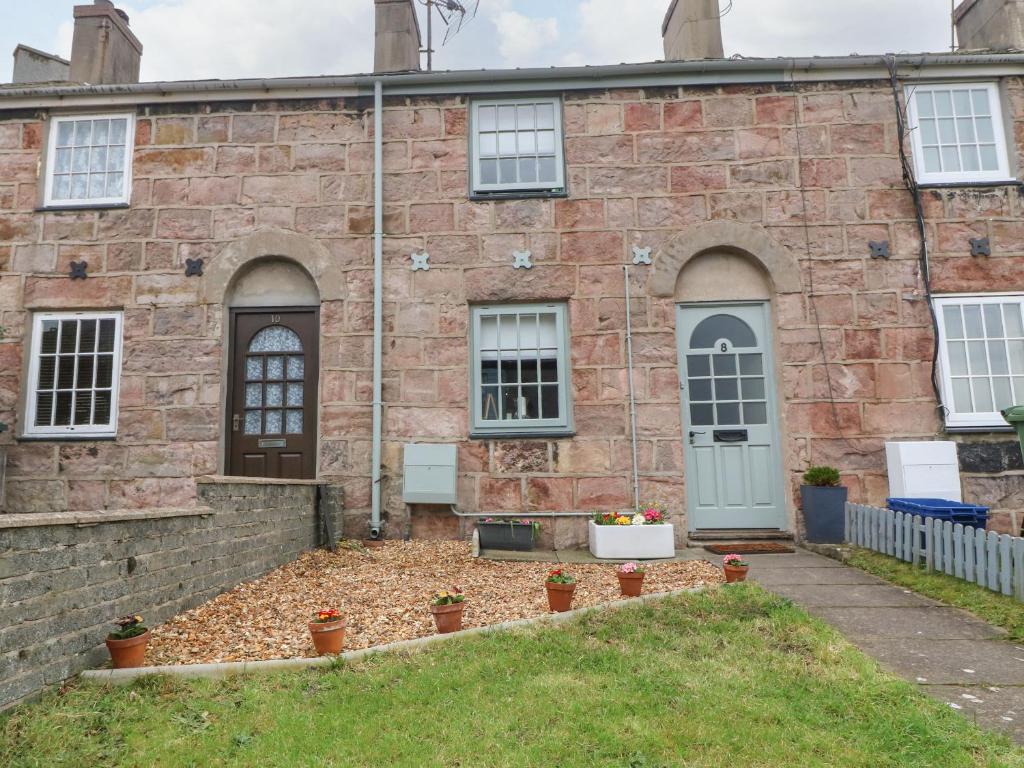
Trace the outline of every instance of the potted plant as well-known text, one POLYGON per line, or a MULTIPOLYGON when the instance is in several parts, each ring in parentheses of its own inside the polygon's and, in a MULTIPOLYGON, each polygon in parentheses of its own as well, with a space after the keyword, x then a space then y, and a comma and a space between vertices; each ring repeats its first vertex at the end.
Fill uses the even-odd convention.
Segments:
POLYGON ((749 563, 743 560, 742 556, 738 554, 729 554, 724 556, 723 561, 723 568, 727 583, 732 583, 745 581, 749 568, 749 563))
POLYGON ((430 609, 433 615, 438 633, 443 634, 454 632, 461 630, 465 597, 460 588, 456 586, 449 590, 437 592, 432 598, 430 609))
POLYGON ((111 657, 113 667, 117 669, 141 667, 144 663, 145 651, 151 636, 150 631, 142 623, 144 618, 139 615, 127 615, 116 620, 115 624, 119 627, 108 635, 105 642, 111 657))
POLYGON ((321 656, 329 654, 340 654, 343 648, 346 623, 339 610, 333 608, 318 611, 308 625, 317 654, 321 656))
POLYGON ((662 505, 653 502, 644 504, 632 511, 599 513, 589 522, 589 549, 596 558, 628 560, 668 558, 674 557, 675 551, 673 525, 667 522, 667 514, 662 505))
POLYGON ((532 551, 540 528, 540 523, 534 520, 526 519, 497 520, 489 517, 480 521, 477 525, 479 536, 479 546, 484 549, 491 549, 521 551, 532 551))
POLYGON ((636 597, 641 595, 642 589, 642 585, 645 573, 644 569, 635 562, 628 562, 621 565, 616 568, 616 573, 619 583, 621 596, 636 597))
POLYGON ((847 488, 840 485, 840 475, 837 469, 827 466, 812 466, 804 474, 800 492, 807 541, 814 543, 843 543, 845 531, 845 504, 847 500, 847 488))
POLYGON ((570 610, 576 583, 574 577, 559 567, 548 572, 545 584, 549 607, 552 612, 564 612, 570 610))

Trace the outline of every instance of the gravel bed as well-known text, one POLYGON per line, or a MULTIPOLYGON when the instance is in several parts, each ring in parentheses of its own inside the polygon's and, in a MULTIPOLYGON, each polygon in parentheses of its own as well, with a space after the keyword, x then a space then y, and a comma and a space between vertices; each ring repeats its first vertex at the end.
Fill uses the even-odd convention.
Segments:
MULTIPOLYGON (((321 608, 339 607, 347 622, 345 647, 350 650, 434 634, 434 623, 427 604, 434 591, 458 585, 467 595, 463 627, 476 627, 548 613, 543 581, 552 564, 529 562, 501 562, 472 558, 469 543, 442 541, 390 541, 375 549, 342 548, 335 552, 314 550, 254 581, 247 582, 154 628, 146 664, 167 665, 311 657, 315 655, 305 622, 321 608)), ((704 560, 647 564, 644 594, 723 582, 721 569, 704 560)), ((574 564, 560 566, 578 578, 573 608, 588 606, 621 599, 613 564, 574 564)))

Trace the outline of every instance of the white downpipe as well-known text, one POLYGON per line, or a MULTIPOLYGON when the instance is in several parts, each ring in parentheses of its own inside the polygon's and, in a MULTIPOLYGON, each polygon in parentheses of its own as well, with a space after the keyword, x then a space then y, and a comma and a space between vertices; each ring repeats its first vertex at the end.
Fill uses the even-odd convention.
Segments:
POLYGON ((629 266, 624 264, 625 303, 626 319, 626 336, 629 402, 630 408, 632 463, 634 504, 635 509, 640 507, 638 477, 637 439, 636 412, 633 373, 632 335, 629 272, 629 266))
POLYGON ((383 328, 382 324, 383 306, 382 302, 383 260, 382 248, 383 230, 383 149, 382 122, 383 90, 382 83, 379 79, 374 82, 374 271, 373 322, 372 427, 371 515, 369 535, 372 540, 382 538, 381 495, 382 411, 382 342, 383 328))

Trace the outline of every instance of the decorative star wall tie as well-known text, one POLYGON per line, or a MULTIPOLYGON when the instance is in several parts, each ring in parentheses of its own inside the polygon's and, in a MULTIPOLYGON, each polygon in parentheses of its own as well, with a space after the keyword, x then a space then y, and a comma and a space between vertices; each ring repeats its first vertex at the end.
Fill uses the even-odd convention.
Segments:
POLYGON ((519 250, 513 252, 514 262, 512 266, 515 269, 525 268, 526 269, 531 269, 533 265, 531 261, 531 251, 517 251, 519 250))
POLYGON ((414 272, 420 270, 428 271, 431 268, 428 262, 429 258, 429 253, 424 251, 420 253, 412 253, 411 256, 412 263, 411 270, 414 272))
POLYGON ((969 240, 971 248, 971 256, 991 256, 991 251, 990 242, 988 237, 984 237, 982 238, 972 238, 969 240))
POLYGON ((633 245, 632 248, 633 257, 632 262, 635 265, 643 264, 648 265, 652 265, 651 252, 651 247, 640 248, 639 246, 633 245))
POLYGON ((71 261, 70 266, 69 276, 71 280, 80 279, 85 279, 88 277, 87 270, 88 263, 84 260, 79 262, 71 261))
POLYGON ((889 241, 868 241, 869 249, 871 258, 875 259, 880 258, 888 259, 890 255, 889 250, 889 241))
POLYGON ((187 257, 186 260, 185 277, 199 276, 203 276, 203 266, 204 262, 203 258, 192 259, 187 257))

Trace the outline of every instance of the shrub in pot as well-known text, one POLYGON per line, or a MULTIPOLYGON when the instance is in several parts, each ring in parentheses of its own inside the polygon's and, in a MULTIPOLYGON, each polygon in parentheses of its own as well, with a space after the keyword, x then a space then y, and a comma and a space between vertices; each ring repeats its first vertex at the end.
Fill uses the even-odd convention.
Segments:
POLYGON ((540 522, 528 519, 522 519, 498 520, 494 518, 486 518, 477 523, 479 538, 479 546, 484 549, 492 549, 522 551, 532 551, 540 528, 540 522))
POLYGON ((343 648, 346 623, 338 610, 333 608, 318 611, 308 625, 317 654, 321 656, 329 654, 340 654, 343 648))
POLYGON ((465 596, 460 588, 456 586, 451 589, 435 593, 431 601, 430 610, 433 615, 438 634, 444 634, 458 631, 462 629, 462 622, 465 596))
POLYGON ((572 575, 559 568, 549 571, 545 584, 549 607, 552 612, 564 612, 570 610, 576 583, 572 575))
POLYGON ((738 554, 729 554, 724 556, 723 561, 723 568, 727 583, 745 582, 749 568, 749 563, 743 560, 742 556, 738 554))
POLYGON ((630 597, 637 597, 641 595, 642 589, 642 585, 645 573, 644 569, 634 562, 628 562, 621 565, 616 568, 616 573, 619 583, 621 596, 630 597))
POLYGON ((143 625, 143 617, 139 615, 128 615, 115 620, 118 629, 111 632, 107 637, 105 642, 111 657, 112 665, 115 669, 141 667, 144 663, 145 651, 151 636, 148 628, 143 625))
POLYGON ((840 475, 837 469, 827 466, 813 466, 804 473, 801 489, 801 504, 805 525, 807 541, 814 543, 843 543, 845 528, 845 505, 847 498, 847 489, 840 485, 840 475))

